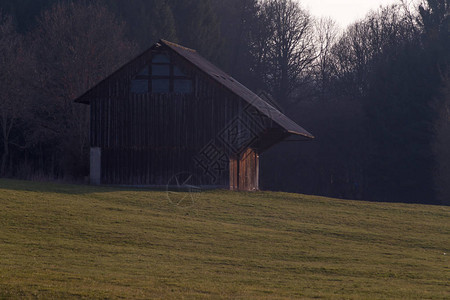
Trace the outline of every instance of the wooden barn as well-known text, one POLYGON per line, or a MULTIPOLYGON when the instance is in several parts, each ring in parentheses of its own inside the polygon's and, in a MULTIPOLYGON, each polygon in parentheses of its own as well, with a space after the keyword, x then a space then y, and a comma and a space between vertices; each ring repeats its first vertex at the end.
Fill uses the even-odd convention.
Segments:
POLYGON ((164 40, 160 41, 78 98, 76 102, 90 105, 90 177, 93 184, 148 186, 161 186, 187 184, 209 187, 229 188, 233 190, 258 190, 259 172, 259 155, 275 144, 292 136, 309 139, 313 136, 261 98, 201 56, 196 51, 164 40))

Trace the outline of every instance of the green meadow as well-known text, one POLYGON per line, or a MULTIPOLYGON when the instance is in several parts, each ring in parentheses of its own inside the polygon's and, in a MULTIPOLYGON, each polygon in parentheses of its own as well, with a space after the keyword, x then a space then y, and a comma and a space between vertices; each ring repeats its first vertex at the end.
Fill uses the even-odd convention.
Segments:
POLYGON ((206 191, 190 194, 179 194, 156 191, 5 180, 0 180, 0 299, 58 299, 62 298, 109 299, 289 299, 293 298, 358 299, 450 299, 450 207, 440 206, 362 202, 285 193, 267 192, 246 193, 225 191, 206 191))

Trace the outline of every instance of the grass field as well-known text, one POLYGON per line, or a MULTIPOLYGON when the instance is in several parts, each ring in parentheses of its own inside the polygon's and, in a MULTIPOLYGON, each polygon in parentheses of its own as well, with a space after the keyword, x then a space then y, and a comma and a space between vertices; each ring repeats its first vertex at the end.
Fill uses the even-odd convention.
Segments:
POLYGON ((0 180, 0 299, 17 298, 47 299, 58 298, 116 298, 169 299, 190 298, 261 299, 272 298, 421 299, 450 299, 450 207, 359 202, 284 193, 259 192, 255 193, 241 193, 225 191, 207 191, 195 195, 194 203, 188 207, 177 206, 169 201, 165 192, 0 180))

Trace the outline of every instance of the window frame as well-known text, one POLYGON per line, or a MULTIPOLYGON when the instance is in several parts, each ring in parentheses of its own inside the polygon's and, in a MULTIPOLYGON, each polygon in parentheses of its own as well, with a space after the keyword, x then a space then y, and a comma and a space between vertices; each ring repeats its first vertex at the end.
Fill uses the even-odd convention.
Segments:
MULTIPOLYGON (((193 93, 193 85, 192 78, 186 75, 175 75, 175 68, 178 68, 180 72, 185 73, 181 68, 173 63, 170 55, 165 53, 155 53, 152 55, 152 59, 146 66, 148 69, 148 75, 135 75, 132 80, 147 80, 148 85, 147 89, 147 93, 163 94, 166 93, 175 93, 174 88, 174 84, 175 80, 190 80, 191 85, 190 92, 179 92, 185 94, 189 94, 193 93), (153 92, 153 80, 157 79, 164 80, 169 80, 169 90, 166 92, 153 92), (153 75, 153 65, 164 66, 169 66, 169 75, 153 75), (168 57, 168 62, 153 62, 153 57, 156 55, 164 55, 168 57)), ((134 93, 133 91, 130 92, 134 93)))

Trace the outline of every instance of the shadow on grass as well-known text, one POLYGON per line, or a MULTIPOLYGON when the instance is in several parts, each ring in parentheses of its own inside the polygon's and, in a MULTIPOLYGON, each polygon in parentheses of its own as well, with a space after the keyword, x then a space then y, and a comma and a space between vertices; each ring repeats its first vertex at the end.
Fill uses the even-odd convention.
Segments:
POLYGON ((116 186, 95 186, 79 184, 58 182, 50 182, 28 181, 23 180, 1 179, 0 177, 0 190, 3 189, 17 191, 23 191, 48 193, 67 194, 71 195, 99 193, 107 193, 119 191, 137 192, 142 191, 166 191, 165 186, 150 187, 146 186, 138 187, 116 186))

